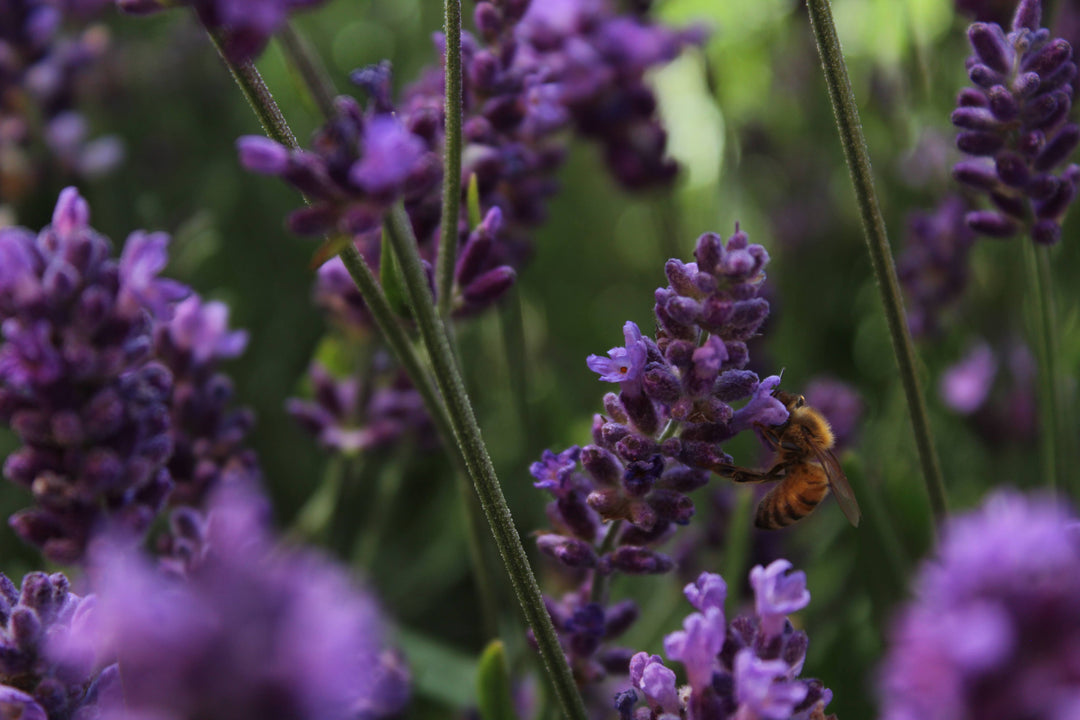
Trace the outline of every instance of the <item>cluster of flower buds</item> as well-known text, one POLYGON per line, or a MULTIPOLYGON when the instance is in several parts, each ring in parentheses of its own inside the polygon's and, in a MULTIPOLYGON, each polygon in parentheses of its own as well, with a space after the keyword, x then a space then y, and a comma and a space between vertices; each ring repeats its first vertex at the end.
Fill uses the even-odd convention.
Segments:
MULTIPOLYGON (((107 172, 122 159, 123 149, 118 137, 109 136, 87 141, 87 121, 76 111, 77 89, 86 71, 99 60, 107 48, 107 36, 102 27, 89 27, 79 35, 66 36, 61 29, 65 14, 56 4, 42 0, 5 0, 0 5, 0 198, 7 202, 17 201, 34 187, 44 167, 55 167, 67 174, 90 177, 107 172), (48 147, 50 158, 47 163, 38 157, 38 145, 48 147)), ((66 9, 74 15, 95 9, 88 3, 73 2, 66 9)))
POLYGON ((166 263, 167 235, 136 232, 128 238, 119 262, 110 258, 110 242, 89 228, 89 207, 73 187, 62 191, 50 225, 36 235, 25 228, 0 229, 0 421, 11 426, 24 446, 9 456, 3 468, 6 478, 32 491, 37 506, 17 513, 10 521, 19 535, 58 563, 80 560, 91 532, 106 521, 137 531, 145 529, 165 500, 172 484, 166 465, 173 450, 169 404, 173 374, 152 356, 154 323, 166 320, 177 302, 190 292, 186 286, 157 276, 166 263))
POLYGON ((936 557, 923 565, 914 582, 915 596, 892 627, 890 648, 881 675, 882 720, 944 720, 963 717, 1002 720, 1009 718, 1080 718, 1080 669, 1074 662, 1080 631, 1080 520, 1055 497, 1026 497, 1015 491, 998 491, 981 508, 947 521, 936 557))
POLYGON ((956 139, 958 148, 976 159, 959 162, 954 169, 955 179, 988 195, 996 209, 975 211, 967 215, 968 224, 977 232, 994 237, 1010 237, 1023 229, 1038 243, 1053 244, 1060 239, 1062 217, 1075 197, 1080 179, 1080 167, 1072 163, 1056 174, 1080 141, 1080 126, 1068 121, 1074 79, 1077 73, 1068 41, 1053 38, 1041 25, 1041 0, 1022 0, 1017 8, 1008 35, 995 23, 973 23, 968 34, 974 53, 967 62, 968 75, 976 87, 964 89, 958 96, 958 108, 952 113, 952 121, 961 131, 956 139))
POLYGON ((688 720, 733 720, 773 718, 787 720, 825 720, 824 709, 832 699, 832 693, 817 680, 800 678, 809 642, 804 632, 795 630, 786 616, 805 607, 810 599, 803 572, 788 573, 792 564, 785 560, 776 560, 767 567, 757 566, 749 574, 756 598, 755 614, 737 617, 727 624, 723 608, 728 588, 721 576, 705 572, 683 592, 696 611, 684 620, 683 629, 666 636, 664 645, 667 658, 682 663, 688 683, 680 689, 675 672, 666 666, 660 656, 639 651, 629 662, 631 687, 615 695, 614 704, 623 720, 655 720, 678 717, 688 720))
POLYGON ((313 392, 313 401, 290 398, 287 404, 288 413, 326 449, 336 453, 351 455, 369 449, 397 443, 406 433, 412 433, 422 445, 431 446, 435 444, 435 432, 420 396, 403 372, 391 366, 384 357, 378 357, 363 383, 357 376, 337 380, 322 365, 315 363, 309 369, 313 392))
MULTIPOLYGON (((455 277, 454 312, 458 315, 473 313, 497 300, 514 281, 514 271, 529 255, 528 231, 545 217, 547 200, 558 188, 553 176, 565 159, 568 127, 603 145, 605 158, 615 177, 627 188, 643 188, 669 184, 677 168, 665 155, 666 136, 657 118, 655 97, 642 80, 647 70, 674 59, 684 48, 704 39, 700 30, 675 31, 614 12, 607 1, 561 2, 479 2, 474 13, 480 37, 462 35, 463 127, 462 181, 465 188, 475 179, 480 205, 486 215, 480 227, 470 227, 465 206, 457 220, 461 253, 455 277)), ((388 204, 403 200, 425 259, 434 259, 441 216, 441 158, 445 140, 443 68, 431 67, 393 103, 388 63, 356 71, 351 78, 370 98, 366 111, 350 97, 336 98, 336 115, 315 135, 310 150, 292 151, 263 138, 245 137, 239 143, 241 162, 252 171, 281 177, 306 195, 313 205, 290 214, 290 229, 301 234, 339 234, 356 238, 368 261, 375 260, 377 227, 388 204)), ((327 297, 344 277, 344 268, 334 261, 334 269, 321 274, 317 297, 327 297)), ((343 301, 350 310, 356 302, 343 301)))
POLYGON ((756 334, 768 313, 768 302, 757 296, 769 257, 762 246, 749 244, 746 235, 739 230, 726 242, 711 232, 699 237, 693 264, 670 259, 666 267, 670 286, 656 290, 657 339, 645 337, 633 321, 624 325, 625 346, 611 349, 607 357, 589 356, 587 365, 605 381, 619 384, 621 392, 604 397, 605 414, 593 418, 593 444, 556 453, 548 450, 529 468, 537 486, 554 497, 546 510, 552 528, 537 535, 539 551, 576 572, 588 571, 582 587, 558 604, 549 601, 562 642, 583 684, 594 682, 605 670, 626 669, 618 664, 626 652, 601 645, 619 633, 635 618, 622 603, 609 607, 588 600, 601 578, 613 573, 638 574, 666 573, 675 569, 674 559, 655 549, 693 516, 694 506, 687 493, 707 484, 710 470, 731 463, 719 444, 756 424, 776 425, 787 420, 787 409, 771 395, 780 378, 774 376, 763 381, 745 368, 749 358, 746 341, 756 334), (748 400, 737 410, 730 404, 748 400))
POLYGON ((64 575, 34 572, 25 576, 19 589, 6 575, 0 574, 0 707, 5 718, 23 718, 30 720, 73 717, 78 709, 93 707, 98 695, 98 683, 91 683, 88 675, 73 672, 55 662, 49 653, 51 646, 59 643, 84 621, 87 609, 92 608, 93 603, 70 592, 70 583, 64 575))
POLYGON ((243 444, 254 423, 253 413, 247 408, 233 409, 230 405, 234 393, 232 380, 219 369, 221 362, 242 354, 247 342, 246 331, 228 331, 228 307, 220 302, 205 302, 194 294, 178 304, 172 319, 157 326, 155 334, 155 356, 172 372, 174 383, 170 402, 173 452, 167 465, 175 486, 168 501, 173 505, 201 507, 209 490, 224 482, 259 483, 260 470, 254 452, 243 444))
POLYGON ((699 237, 693 264, 670 259, 665 267, 670 285, 656 291, 657 340, 645 337, 632 321, 624 325, 625 346, 609 350, 608 357, 590 356, 587 365, 605 381, 620 384, 620 392, 604 396, 605 414, 594 417, 593 445, 556 454, 550 451, 531 470, 537 485, 555 495, 548 514, 557 532, 540 536, 540 548, 567 566, 596 568, 598 572, 656 573, 672 569, 671 559, 648 548, 667 538, 673 526, 689 523, 694 507, 686 493, 707 484, 709 471, 732 462, 720 444, 756 424, 775 425, 786 421, 787 409, 771 395, 780 380, 775 375, 763 381, 745 368, 749 358, 745 341, 756 334, 768 313, 768 301, 757 296, 769 256, 762 246, 749 244, 745 233, 738 231, 726 242, 711 232, 699 237), (602 537, 601 521, 627 521, 614 538, 602 537), (606 539, 609 550, 598 555, 592 545, 606 539), (750 398, 737 410, 731 404, 750 398))

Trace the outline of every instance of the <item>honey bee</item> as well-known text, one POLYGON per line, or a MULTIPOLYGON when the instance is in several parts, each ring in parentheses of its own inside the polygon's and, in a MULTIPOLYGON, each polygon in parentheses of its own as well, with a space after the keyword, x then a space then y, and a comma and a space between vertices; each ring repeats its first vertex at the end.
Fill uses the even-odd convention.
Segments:
POLYGON ((809 515, 831 490, 835 496, 842 511, 853 526, 858 527, 861 513, 849 483, 833 451, 835 440, 828 422, 821 413, 806 405, 804 396, 777 390, 772 394, 789 410, 789 419, 780 426, 754 425, 756 429, 770 449, 776 452, 771 468, 761 471, 725 464, 715 466, 713 471, 736 482, 780 482, 767 493, 758 504, 754 525, 763 529, 778 529, 788 526, 809 515))

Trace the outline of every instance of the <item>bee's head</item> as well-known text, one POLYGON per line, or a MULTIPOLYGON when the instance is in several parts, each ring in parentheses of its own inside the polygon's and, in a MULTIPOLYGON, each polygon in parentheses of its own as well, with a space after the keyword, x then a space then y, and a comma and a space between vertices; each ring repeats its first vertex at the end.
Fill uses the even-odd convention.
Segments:
POLYGON ((805 405, 805 399, 803 395, 799 395, 787 392, 778 388, 773 391, 772 395, 783 404, 790 412, 805 405))

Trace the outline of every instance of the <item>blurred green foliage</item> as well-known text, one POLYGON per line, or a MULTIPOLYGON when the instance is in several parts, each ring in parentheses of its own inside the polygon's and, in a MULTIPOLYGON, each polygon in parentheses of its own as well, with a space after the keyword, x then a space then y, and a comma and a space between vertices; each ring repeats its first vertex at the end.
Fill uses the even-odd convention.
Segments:
MULTIPOLYGON (((769 373, 785 368, 784 385, 798 389, 814 376, 832 375, 856 386, 866 403, 858 438, 843 460, 866 516, 862 528, 852 530, 831 502, 796 527, 781 532, 783 555, 807 572, 813 601, 797 620, 811 638, 805 675, 820 677, 836 694, 830 709, 844 720, 873 717, 875 671, 894 609, 910 593, 909 575, 931 544, 929 513, 893 359, 805 13, 793 0, 729 3, 706 0, 666 0, 655 11, 671 23, 706 21, 714 30, 706 50, 681 59, 654 77, 675 154, 687 167, 676 191, 668 195, 627 197, 609 180, 593 147, 575 145, 547 223, 536 232, 535 257, 519 278, 524 347, 525 403, 514 397, 497 312, 457 327, 466 375, 505 492, 523 536, 545 525, 543 494, 533 488, 527 465, 544 449, 588 443, 591 418, 607 390, 584 365, 585 356, 621 343, 621 325, 630 319, 651 330, 652 289, 665 284, 663 262, 675 253, 686 259, 702 231, 732 232, 736 221, 772 254, 769 276, 773 315, 751 349, 754 369, 769 373)), ((235 137, 260 130, 210 45, 185 11, 145 18, 109 16, 115 50, 97 94, 86 99, 94 128, 123 136, 129 157, 114 175, 85 186, 96 227, 119 243, 133 228, 163 229, 174 233, 172 274, 231 307, 233 324, 251 331, 249 351, 230 366, 240 399, 258 412, 254 438, 282 526, 287 526, 321 481, 329 461, 284 413, 284 399, 303 391, 303 374, 326 328, 310 300, 312 243, 288 235, 282 219, 299 199, 279 182, 245 174, 236 162, 235 137)), ((338 526, 326 542, 345 557, 378 515, 382 517, 366 574, 397 622, 417 680, 413 717, 435 717, 468 702, 472 667, 484 645, 475 603, 450 465, 443 456, 406 448, 347 462, 338 526), (378 488, 392 474, 400 485, 392 498, 378 488)), ((910 211, 933 208, 951 186, 945 162, 917 182, 904 179, 903 163, 927 137, 939 136, 952 147, 948 118, 956 91, 965 83, 963 22, 940 0, 835 0, 834 9, 859 102, 895 252, 900 252, 910 211)), ((973 253, 973 283, 945 337, 920 345, 924 384, 952 507, 968 507, 995 485, 1040 486, 1034 445, 1021 441, 988 443, 968 419, 946 411, 935 391, 940 373, 981 336, 997 343, 1026 335, 1017 242, 980 241, 973 253)), ((334 2, 300 18, 298 26, 316 45, 341 91, 351 69, 389 57, 399 87, 435 58, 430 36, 441 23, 441 3, 413 0, 368 0, 358 3, 334 2)), ((689 610, 677 583, 665 578, 618 579, 612 595, 638 597, 644 613, 626 643, 655 653, 689 610)), ((318 115, 274 44, 258 65, 301 140, 312 132, 318 115)), ((1066 281, 1080 268, 1072 221, 1055 253, 1066 367, 1072 374, 1080 357, 1076 295, 1066 281)), ((503 587, 506 650, 516 679, 536 670, 510 592, 503 587)), ((17 209, 20 224, 44 226, 62 183, 58 178, 17 209)), ((36 561, 6 528, 1 535, 6 571, 18 576, 36 561)), ((739 560, 717 546, 701 556, 702 568, 724 573, 739 560)), ((727 448, 741 464, 755 465, 762 456, 750 437, 727 448)), ((696 524, 709 522, 711 488, 699 492, 696 524)), ((19 508, 27 498, 8 487, 2 509, 19 508)), ((559 585, 547 561, 537 561, 544 583, 559 585)), ((728 577, 729 584, 746 598, 745 579, 728 577)))

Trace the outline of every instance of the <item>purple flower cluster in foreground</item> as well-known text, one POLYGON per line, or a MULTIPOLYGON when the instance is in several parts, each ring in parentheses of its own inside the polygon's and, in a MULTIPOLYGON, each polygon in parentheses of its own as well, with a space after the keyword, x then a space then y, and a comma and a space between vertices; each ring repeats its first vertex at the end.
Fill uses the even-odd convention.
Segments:
MULTIPOLYGON (((529 231, 545 217, 547 200, 558 188, 553 177, 565 158, 569 128, 601 144, 609 168, 624 187, 643 188, 670 184, 677 168, 665 155, 666 135, 658 121, 655 98, 643 81, 645 71, 676 58, 683 48, 702 39, 701 31, 674 31, 635 17, 617 15, 606 0, 559 2, 478 3, 474 13, 480 37, 463 34, 463 186, 475 179, 485 220, 476 228, 470 227, 465 207, 457 220, 461 252, 455 274, 455 314, 470 314, 487 307, 508 289, 529 252, 529 231)), ((315 134, 310 150, 292 151, 265 138, 243 137, 238 144, 242 164, 252 171, 284 178, 313 203, 290 214, 289 226, 300 234, 339 234, 355 238, 369 261, 376 261, 378 229, 383 213, 392 202, 403 199, 425 259, 434 258, 441 219, 441 158, 445 139, 443 69, 434 66, 404 92, 396 108, 391 95, 389 66, 385 63, 354 72, 352 78, 370 97, 366 110, 350 97, 336 98, 336 116, 315 134)), ((338 260, 333 260, 320 272, 317 296, 336 306, 345 322, 363 320, 362 305, 338 260)))
POLYGON ((970 212, 966 219, 976 232, 994 237, 1010 237, 1021 231, 1029 233, 1034 241, 1051 245, 1060 239, 1062 217, 1076 196, 1080 167, 1072 163, 1056 174, 1080 141, 1080 126, 1068 121, 1074 79, 1077 73, 1069 43, 1061 39, 1051 39, 1049 31, 1041 27, 1041 0, 1022 0, 1017 7, 1009 34, 995 23, 973 23, 968 34, 974 53, 967 62, 968 74, 976 87, 964 89, 958 96, 958 108, 952 115, 953 124, 961 129, 956 142, 960 150, 976 158, 958 163, 953 172, 957 180, 989 196, 996 209, 970 212))
POLYGON ((351 455, 373 448, 386 446, 400 441, 405 433, 413 433, 423 445, 432 445, 436 442, 434 429, 419 394, 400 370, 389 366, 385 358, 372 366, 362 382, 357 376, 337 380, 322 366, 315 362, 309 369, 313 392, 312 401, 290 398, 287 403, 288 413, 306 430, 316 438, 321 446, 336 453, 351 455))
POLYGON ((45 0, 1 0, 0 5, 0 197, 6 202, 17 201, 32 189, 45 168, 54 166, 67 173, 83 176, 101 175, 111 169, 122 159, 123 148, 118 138, 109 136, 87 141, 87 120, 76 110, 78 86, 85 76, 85 71, 99 61, 107 48, 107 36, 100 27, 90 27, 78 35, 67 35, 60 30, 67 11, 76 15, 88 15, 97 9, 94 3, 73 2, 63 7, 45 0), (54 162, 45 164, 38 157, 40 143, 47 147, 54 162))
POLYGON ((1050 497, 1025 497, 1014 491, 998 491, 980 509, 947 521, 937 558, 923 565, 915 584, 916 596, 896 621, 881 677, 883 720, 952 720, 956 718, 1066 720, 1080 717, 1080 666, 1076 662, 1080 633, 1080 524, 1072 513, 1050 497))
POLYGON ((192 517, 192 535, 199 535, 199 552, 188 557, 183 573, 173 572, 108 536, 97 540, 92 550, 90 583, 96 594, 81 601, 68 593, 64 576, 29 575, 23 584, 23 597, 16 606, 11 583, 0 586, 7 601, 8 651, 0 659, 3 708, 19 708, 22 718, 66 720, 82 704, 76 717, 115 720, 135 718, 201 718, 205 720, 366 720, 398 713, 408 700, 408 672, 384 640, 384 622, 375 601, 351 582, 346 573, 318 554, 278 545, 265 526, 269 505, 249 488, 230 486, 216 492, 205 520, 192 517))
POLYGON ((0 229, 0 421, 11 426, 24 447, 10 455, 4 465, 5 477, 33 492, 36 507, 19 512, 10 520, 19 536, 59 563, 81 559, 91 532, 104 523, 118 524, 138 533, 145 529, 163 504, 173 484, 166 466, 174 446, 169 404, 174 375, 152 356, 154 323, 167 320, 176 302, 190 292, 184 285, 156 277, 166 263, 167 235, 136 232, 128 238, 119 262, 110 258, 110 242, 89 228, 89 206, 72 187, 61 192, 51 224, 37 235, 23 228, 0 229))
POLYGON ((684 670, 688 685, 679 688, 675 672, 665 665, 662 657, 639 651, 630 661, 631 688, 615 695, 614 704, 623 720, 666 720, 673 717, 688 720, 825 720, 824 709, 832 699, 832 693, 817 680, 800 678, 808 645, 806 633, 795 630, 786 616, 805 608, 810 599, 804 572, 789 572, 792 563, 778 559, 766 567, 756 565, 749 576, 756 596, 755 614, 740 616, 727 623, 723 608, 728 588, 721 576, 705 572, 683 592, 697 611, 685 618, 682 629, 665 637, 664 648, 669 661, 679 661, 684 670))

